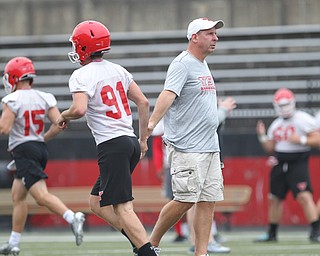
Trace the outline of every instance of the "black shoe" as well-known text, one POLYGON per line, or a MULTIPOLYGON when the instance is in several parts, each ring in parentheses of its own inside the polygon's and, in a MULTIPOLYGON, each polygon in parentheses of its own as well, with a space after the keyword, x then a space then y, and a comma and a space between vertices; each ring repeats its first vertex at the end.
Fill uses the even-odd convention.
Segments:
POLYGON ((134 256, 142 256, 141 252, 140 254, 139 252, 137 248, 138 247, 133 247, 133 252, 134 256))
POLYGON ((312 236, 314 237, 310 237, 310 241, 314 243, 320 243, 320 236, 312 236))
POLYGON ((187 240, 187 237, 179 235, 172 241, 175 242, 183 242, 187 240))
POLYGON ((277 242, 277 240, 276 236, 270 236, 270 234, 264 234, 262 235, 258 238, 253 241, 255 242, 277 242))
POLYGON ((319 232, 316 232, 312 231, 309 237, 310 241, 314 243, 320 243, 320 237, 319 232))

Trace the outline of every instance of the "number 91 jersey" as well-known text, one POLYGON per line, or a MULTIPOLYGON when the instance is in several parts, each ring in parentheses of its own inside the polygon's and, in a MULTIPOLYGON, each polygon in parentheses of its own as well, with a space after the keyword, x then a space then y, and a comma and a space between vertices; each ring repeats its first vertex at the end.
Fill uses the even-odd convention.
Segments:
POLYGON ((38 90, 30 89, 24 90, 18 90, 14 92, 9 94, 2 99, 2 103, 6 103, 9 109, 16 115, 13 127, 9 135, 9 141, 8 150, 10 151, 18 145, 28 141, 37 141, 44 142, 45 123, 45 119, 47 115, 48 110, 58 104, 55 98, 52 94, 43 92, 38 90))
POLYGON ((131 136, 135 136, 132 124, 132 116, 127 93, 130 85, 133 81, 132 75, 125 69, 119 65, 113 63, 106 60, 102 60, 92 62, 74 71, 69 80, 70 93, 81 92, 87 93, 88 99, 88 106, 86 116, 88 128, 90 128, 97 145, 105 141, 124 135, 131 136))

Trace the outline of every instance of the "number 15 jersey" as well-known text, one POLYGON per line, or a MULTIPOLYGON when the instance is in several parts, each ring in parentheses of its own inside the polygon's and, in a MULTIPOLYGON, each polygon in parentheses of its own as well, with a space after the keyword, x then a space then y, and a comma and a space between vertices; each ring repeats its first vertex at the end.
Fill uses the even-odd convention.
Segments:
POLYGON ((130 85, 133 81, 132 75, 125 69, 119 65, 113 63, 106 60, 102 60, 92 62, 74 71, 69 80, 70 93, 82 92, 86 93, 88 97, 88 106, 86 116, 87 124, 91 131, 97 145, 105 141, 124 135, 131 136, 135 136, 132 124, 132 116, 127 93, 130 85))
POLYGON ((44 142, 45 120, 46 116, 49 109, 57 105, 57 102, 54 96, 50 93, 46 93, 38 90, 30 89, 24 89, 22 90, 17 90, 14 92, 9 94, 2 99, 2 103, 6 103, 8 107, 15 115, 15 119, 13 127, 9 135, 8 150, 10 151, 17 146, 25 142, 32 141, 37 141, 44 142))

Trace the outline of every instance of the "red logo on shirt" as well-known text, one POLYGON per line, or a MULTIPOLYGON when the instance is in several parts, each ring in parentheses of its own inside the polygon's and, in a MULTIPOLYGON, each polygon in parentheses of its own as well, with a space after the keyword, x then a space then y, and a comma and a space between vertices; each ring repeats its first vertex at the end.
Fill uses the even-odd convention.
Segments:
POLYGON ((212 77, 210 76, 205 76, 201 77, 198 77, 198 78, 201 83, 202 84, 200 90, 201 88, 202 93, 208 93, 215 94, 216 90, 216 88, 212 77))

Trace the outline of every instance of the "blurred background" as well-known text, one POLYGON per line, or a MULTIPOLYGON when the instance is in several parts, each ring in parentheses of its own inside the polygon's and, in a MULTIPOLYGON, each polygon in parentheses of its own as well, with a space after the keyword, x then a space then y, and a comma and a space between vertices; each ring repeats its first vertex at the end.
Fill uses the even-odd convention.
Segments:
MULTIPOLYGON (((132 73, 136 81, 149 99, 152 110, 158 95, 162 89, 167 68, 173 58, 187 46, 186 31, 189 22, 195 18, 206 17, 213 19, 222 19, 225 23, 225 27, 218 31, 219 40, 215 54, 206 58, 215 79, 219 97, 233 96, 237 102, 237 107, 227 119, 221 134, 223 141, 222 148, 225 166, 224 173, 226 185, 246 184, 252 188, 251 198, 242 210, 233 214, 230 220, 233 226, 257 227, 267 224, 267 199, 269 172, 270 168, 266 163, 267 157, 262 150, 255 134, 256 120, 263 119, 268 126, 275 116, 272 104, 272 96, 276 89, 283 87, 291 88, 296 95, 298 108, 303 109, 314 116, 320 108, 320 1, 314 0, 113 0, 0 0, 0 71, 2 74, 6 61, 16 56, 25 56, 33 59, 38 76, 35 80, 34 87, 52 93, 56 96, 61 111, 70 106, 71 98, 68 87, 68 79, 73 71, 79 67, 69 61, 67 54, 71 49, 69 38, 75 25, 84 20, 93 19, 101 22, 107 26, 111 33, 111 51, 105 58, 122 65, 132 73)), ((48 143, 50 158, 46 171, 49 176, 48 187, 61 187, 92 186, 98 172, 94 142, 84 120, 71 122, 69 128, 55 139, 48 143)), ((134 186, 161 186, 161 181, 156 177, 150 137, 150 149, 145 159, 140 162, 133 176, 134 186)), ((10 160, 10 155, 7 151, 7 136, 0 136, 0 188, 10 188, 13 176, 6 171, 6 165, 10 160)), ((302 210, 290 197, 285 203, 283 221, 285 225, 306 225, 302 210)), ((64 221, 53 215, 34 215, 29 218, 30 225, 41 227, 64 226, 64 221)), ((319 160, 319 153, 314 149, 310 163, 315 199, 320 197, 319 160)), ((157 214, 139 214, 145 225, 153 225, 157 214)), ((106 225, 94 216, 89 216, 88 223, 91 227, 106 225)), ((225 217, 218 212, 215 217, 218 223, 225 223, 225 217)), ((7 218, 0 213, 0 223, 11 226, 7 218)), ((136 108, 132 105, 135 129, 137 133, 136 108)), ((0 98, 6 93, 1 89, 0 98)))
POLYGON ((87 19, 96 19, 107 25, 111 32, 185 30, 189 22, 194 18, 207 16, 213 19, 223 19, 228 27, 247 27, 319 24, 319 15, 320 2, 315 0, 196 0, 80 0, 1 0, 0 21, 1 36, 34 35, 65 34, 70 34, 77 23, 87 19))

